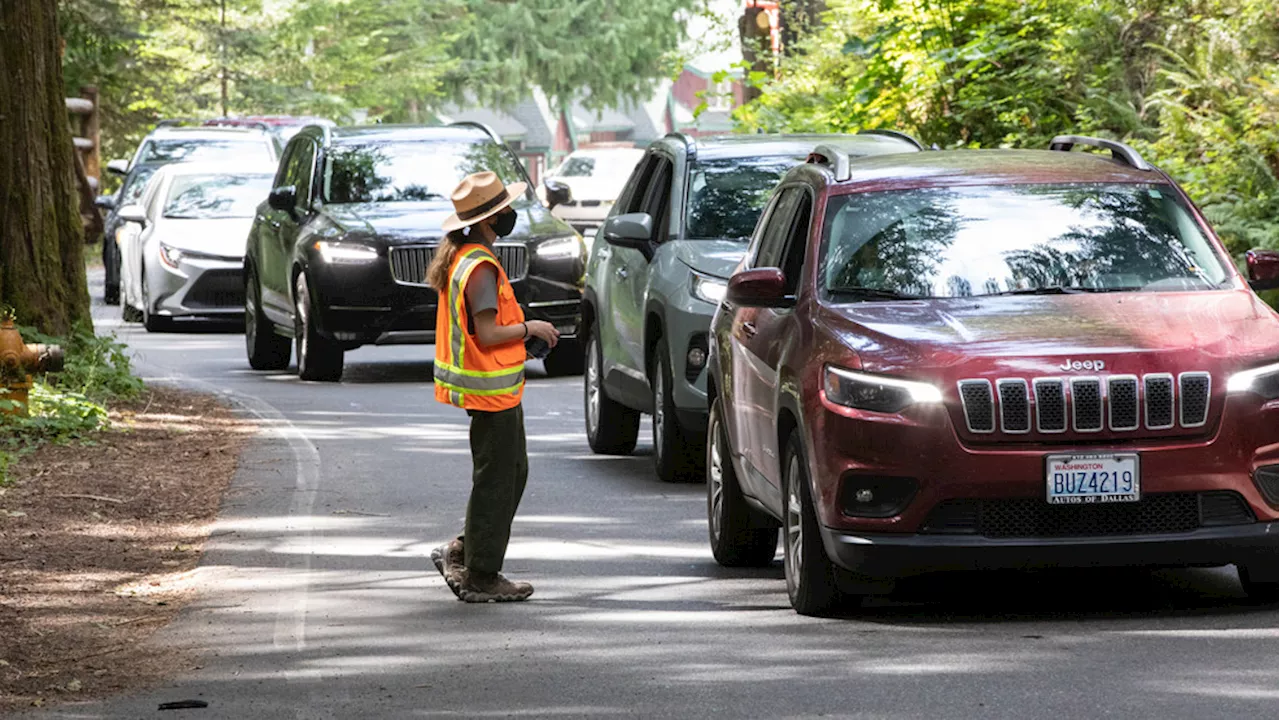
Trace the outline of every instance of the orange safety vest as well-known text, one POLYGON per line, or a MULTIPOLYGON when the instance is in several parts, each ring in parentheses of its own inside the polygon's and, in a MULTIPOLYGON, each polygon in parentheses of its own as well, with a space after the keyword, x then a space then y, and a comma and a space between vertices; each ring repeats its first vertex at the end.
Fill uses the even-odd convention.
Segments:
POLYGON ((457 251, 450 269, 448 288, 440 291, 437 311, 434 373, 436 400, 464 409, 495 412, 513 408, 520 404, 523 393, 526 350, 522 339, 489 348, 482 347, 467 328, 465 288, 472 273, 484 263, 491 263, 498 272, 498 293, 497 325, 518 325, 525 319, 505 271, 488 246, 473 243, 465 245, 457 251))

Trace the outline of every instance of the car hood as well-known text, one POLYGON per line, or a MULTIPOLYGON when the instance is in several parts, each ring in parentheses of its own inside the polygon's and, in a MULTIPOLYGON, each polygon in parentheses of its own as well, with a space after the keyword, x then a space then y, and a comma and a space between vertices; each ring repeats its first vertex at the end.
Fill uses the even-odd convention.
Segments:
POLYGON ((907 302, 868 302, 826 307, 821 315, 832 340, 854 350, 864 370, 953 381, 957 377, 989 377, 1063 374, 1067 361, 1103 361, 1102 370, 1108 374, 1227 369, 1233 363, 1260 357, 1275 357, 1278 344, 1276 314, 1250 291, 1229 291, 1162 293, 1123 293, 954 299, 907 302))
POLYGON ((698 272, 721 278, 729 278, 745 255, 748 247, 746 243, 741 241, 700 239, 675 241, 676 246, 675 251, 677 257, 684 263, 698 272))
MULTIPOLYGON (((453 213, 453 204, 437 202, 397 202, 357 204, 325 205, 323 213, 335 234, 377 239, 388 245, 435 243, 444 235, 440 225, 453 213)), ((503 242, 519 241, 558 234, 571 234, 573 230, 537 203, 529 203, 516 208, 518 218, 516 228, 503 242)))
POLYGON ((162 218, 157 226, 154 237, 169 246, 188 251, 230 258, 243 258, 248 238, 253 221, 252 217, 241 218, 201 219, 162 218))

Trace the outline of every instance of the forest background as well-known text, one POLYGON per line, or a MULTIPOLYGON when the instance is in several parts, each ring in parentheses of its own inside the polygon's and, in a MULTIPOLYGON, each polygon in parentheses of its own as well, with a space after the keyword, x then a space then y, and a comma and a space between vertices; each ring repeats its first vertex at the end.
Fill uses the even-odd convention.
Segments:
MULTIPOLYGON (((1128 141, 1185 186, 1234 253, 1278 245, 1280 200, 1278 140, 1277 4, 1269 0, 783 0, 788 43, 778 62, 739 67, 759 95, 734 113, 741 131, 850 131, 866 128, 903 129, 941 147, 1044 147, 1057 133, 1094 134, 1128 141)), ((438 105, 465 95, 494 106, 513 101, 534 83, 559 103, 582 97, 597 107, 648 96, 656 79, 677 72, 690 46, 683 19, 708 9, 704 0, 518 0, 62 0, 59 15, 65 40, 64 75, 69 95, 88 83, 101 88, 106 156, 125 157, 159 118, 260 113, 320 114, 342 122, 359 116, 390 121, 421 121, 438 105)))

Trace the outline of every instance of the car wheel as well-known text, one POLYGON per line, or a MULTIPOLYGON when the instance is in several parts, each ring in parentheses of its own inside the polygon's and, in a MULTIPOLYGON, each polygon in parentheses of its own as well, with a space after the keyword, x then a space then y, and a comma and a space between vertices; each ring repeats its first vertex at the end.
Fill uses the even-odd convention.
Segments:
POLYGON ((593 331, 587 340, 585 353, 584 392, 584 414, 589 445, 595 454, 627 455, 633 452, 638 438, 641 413, 617 402, 608 397, 603 387, 602 354, 597 332, 593 331))
POLYGON ((316 327, 314 310, 305 273, 299 273, 295 282, 294 298, 295 302, 295 348, 299 377, 304 380, 336 382, 341 379, 344 361, 344 351, 338 344, 321 336, 316 327))
POLYGON ((124 322, 137 323, 143 321, 143 313, 131 304, 127 298, 119 298, 121 309, 121 317, 124 322))
MULTIPOLYGON (((1264 580, 1258 578, 1266 576, 1252 571, 1248 565, 1238 565, 1237 570, 1242 587, 1251 600, 1258 603, 1272 604, 1277 603, 1280 592, 1280 584, 1276 579, 1264 580)), ((1270 577, 1275 578, 1274 562, 1271 566, 1270 577)))
POLYGON ((655 468, 658 475, 664 482, 694 481, 702 479, 703 475, 701 447, 680 425, 675 409, 673 394, 673 382, 665 340, 660 339, 655 347, 650 376, 653 398, 652 428, 654 447, 655 468))
POLYGON ((812 503, 806 461, 799 437, 794 431, 788 439, 784 459, 784 571, 789 599, 796 612, 803 615, 823 615, 832 610, 842 598, 837 583, 836 570, 823 546, 816 514, 812 503))
POLYGON ((105 270, 104 293, 104 303, 108 305, 114 305, 121 302, 120 285, 120 267, 119 250, 113 238, 103 236, 103 261, 105 270))
POLYGON ((145 272, 139 279, 142 295, 141 301, 142 307, 141 313, 143 326, 149 332, 167 332, 172 330, 173 322, 171 318, 154 314, 153 307, 145 272))
POLYGON ((584 370, 584 355, 582 343, 576 339, 560 340, 554 349, 543 361, 545 370, 548 376, 556 377, 582 374, 584 370))
POLYGON ((291 354, 291 344, 290 340, 275 333, 273 322, 262 313, 261 294, 261 286, 252 267, 246 267, 245 284, 245 336, 247 356, 250 366, 256 370, 282 370, 288 367, 291 354))
POLYGON ((706 471, 708 526, 710 545, 716 561, 725 567, 759 567, 771 564, 776 554, 778 533, 776 524, 749 506, 743 496, 733 465, 726 430, 723 425, 719 400, 712 404, 708 427, 706 471))

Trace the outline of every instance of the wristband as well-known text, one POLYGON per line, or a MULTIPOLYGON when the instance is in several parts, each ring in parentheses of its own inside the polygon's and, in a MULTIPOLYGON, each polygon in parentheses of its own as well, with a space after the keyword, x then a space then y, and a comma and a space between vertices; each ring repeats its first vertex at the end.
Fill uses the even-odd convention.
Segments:
POLYGON ((529 331, 528 327, 527 322, 522 322, 522 325, 524 329, 524 335, 522 339, 527 339, 529 335, 529 331))

